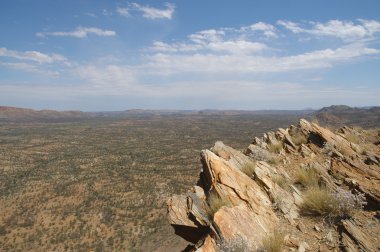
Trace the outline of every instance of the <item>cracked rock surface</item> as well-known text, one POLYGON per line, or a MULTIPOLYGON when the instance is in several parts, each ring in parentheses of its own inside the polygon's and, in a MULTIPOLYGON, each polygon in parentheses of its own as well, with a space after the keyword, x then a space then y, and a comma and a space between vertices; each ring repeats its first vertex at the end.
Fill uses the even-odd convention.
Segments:
POLYGON ((282 232, 283 251, 380 251, 380 226, 379 222, 380 200, 380 139, 379 134, 369 141, 369 133, 363 130, 359 131, 346 126, 335 132, 311 122, 301 119, 298 125, 265 134, 262 138, 255 137, 244 153, 218 142, 209 150, 202 150, 201 155, 202 168, 197 185, 183 195, 173 195, 168 201, 168 218, 176 233, 190 243, 184 251, 229 251, 228 246, 244 245, 242 251, 260 251, 265 248, 265 240, 278 230, 282 232), (312 170, 317 179, 317 186, 327 190, 332 196, 344 192, 349 195, 357 194, 364 195, 366 204, 348 216, 344 214, 335 219, 328 215, 322 216, 312 216, 305 214, 303 205, 307 189, 299 180, 297 175, 300 169, 312 170), (255 164, 254 168, 247 172, 246 164, 255 164))

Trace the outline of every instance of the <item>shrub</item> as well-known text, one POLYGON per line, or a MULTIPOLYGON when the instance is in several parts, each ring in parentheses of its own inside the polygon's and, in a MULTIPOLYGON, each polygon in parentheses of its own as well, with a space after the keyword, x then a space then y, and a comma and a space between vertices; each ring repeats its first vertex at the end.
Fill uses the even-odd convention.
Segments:
POLYGON ((247 175, 247 176, 252 177, 254 174, 255 169, 256 165, 255 162, 249 161, 247 162, 242 166, 241 171, 247 175))
POLYGON ((330 142, 325 142, 323 145, 323 147, 322 152, 326 154, 331 155, 331 152, 335 150, 334 144, 333 144, 330 142))
POLYGON ((278 160, 277 156, 264 149, 258 147, 253 149, 252 149, 250 154, 249 155, 256 160, 260 161, 264 161, 269 163, 274 164, 278 162, 278 160))
POLYGON ((357 144, 359 144, 361 141, 360 137, 356 134, 350 133, 351 134, 347 134, 345 137, 347 141, 348 140, 350 142, 357 144))
POLYGON ((268 150, 273 153, 280 153, 280 151, 281 151, 283 147, 283 143, 281 142, 279 142, 275 144, 269 144, 268 146, 268 150))
POLYGON ((283 251, 284 245, 284 234, 280 231, 277 228, 272 234, 266 237, 263 241, 263 246, 261 250, 258 251, 275 252, 279 252, 283 251))
POLYGON ((333 211, 333 207, 331 207, 335 204, 334 199, 332 195, 327 189, 323 188, 316 187, 312 187, 307 190, 303 197, 303 202, 301 206, 301 209, 304 214, 311 215, 320 215, 324 216, 329 214, 333 211))
POLYGON ((325 154, 331 155, 334 150, 338 151, 340 153, 344 156, 348 156, 350 153, 350 146, 344 144, 340 142, 334 144, 329 142, 326 142, 324 145, 323 149, 323 153, 327 153, 325 154))
POLYGON ((212 219, 214 215, 221 207, 226 206, 230 206, 230 202, 224 198, 223 197, 219 197, 216 193, 210 193, 208 200, 209 207, 208 212, 209 217, 212 219))
POLYGON ((276 175, 273 177, 273 181, 282 188, 286 190, 289 190, 290 188, 290 181, 288 180, 284 177, 280 175, 276 175))
POLYGON ((368 142, 374 144, 378 143, 380 140, 380 128, 375 128, 377 129, 372 129, 364 131, 362 134, 364 136, 365 140, 365 142, 368 142))
POLYGON ((338 188, 338 190, 334 193, 325 188, 315 187, 308 189, 303 198, 303 202, 301 208, 302 212, 306 214, 313 215, 328 216, 334 218, 340 217, 341 218, 350 217, 354 212, 363 208, 363 206, 367 204, 365 200, 364 194, 353 194, 349 191, 338 188))
POLYGON ((336 148, 338 152, 339 151, 343 156, 348 156, 350 153, 350 149, 352 149, 348 146, 341 143, 337 143, 339 144, 336 144, 336 148))
POLYGON ((339 188, 338 188, 336 192, 333 195, 336 204, 334 205, 334 209, 333 213, 337 216, 344 217, 348 217, 352 216, 355 212, 355 211, 360 210, 367 204, 365 196, 365 195, 366 194, 357 192, 354 195, 352 192, 339 188))
POLYGON ((300 168, 297 172, 296 176, 296 180, 295 182, 299 183, 305 187, 309 188, 312 187, 317 187, 319 183, 319 179, 318 175, 313 168, 300 168))
POLYGON ((220 252, 249 252, 253 251, 252 245, 250 245, 248 241, 245 239, 239 236, 238 236, 233 239, 228 241, 224 240, 223 240, 218 244, 217 245, 217 251, 220 252))
POLYGON ((320 123, 318 119, 314 117, 315 118, 312 118, 311 122, 315 124, 320 125, 320 123))
POLYGON ((305 143, 307 143, 307 139, 305 135, 300 132, 297 132, 297 133, 292 136, 291 135, 292 141, 295 145, 307 144, 305 143))

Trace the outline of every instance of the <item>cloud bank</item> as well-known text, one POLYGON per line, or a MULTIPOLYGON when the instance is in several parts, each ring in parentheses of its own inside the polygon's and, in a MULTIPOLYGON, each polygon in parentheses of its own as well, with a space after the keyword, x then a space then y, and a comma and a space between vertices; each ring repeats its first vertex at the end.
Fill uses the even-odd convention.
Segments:
POLYGON ((116 10, 116 12, 122 16, 126 17, 130 17, 132 11, 141 13, 144 18, 155 20, 153 19, 172 19, 175 9, 175 5, 171 3, 166 3, 164 4, 165 8, 155 8, 147 5, 143 5, 136 3, 130 3, 128 7, 123 8, 119 6, 116 10))
POLYGON ((60 37, 68 37, 81 38, 85 38, 89 35, 91 34, 93 35, 107 37, 112 36, 116 36, 116 32, 112 30, 104 30, 99 28, 91 27, 80 27, 82 26, 78 27, 73 31, 63 32, 64 31, 50 32, 40 32, 36 33, 36 36, 41 37, 51 36, 60 37))
MULTIPOLYGON (((323 101, 333 100, 337 102, 352 99, 359 95, 373 102, 377 99, 373 88, 353 87, 346 88, 336 83, 324 83, 324 72, 341 65, 370 60, 379 60, 380 21, 359 19, 354 21, 340 20, 330 20, 326 22, 317 22, 311 21, 297 22, 282 20, 272 23, 258 22, 238 27, 216 27, 188 34, 181 39, 171 40, 162 39, 154 41, 147 47, 141 48, 138 55, 139 61, 131 63, 121 56, 112 63, 96 59, 79 62, 59 54, 47 54, 36 51, 18 51, 0 47, 0 66, 30 72, 40 73, 44 70, 54 73, 51 65, 58 64, 61 75, 68 76, 76 85, 62 85, 60 94, 74 94, 78 96, 122 96, 139 99, 163 101, 167 99, 186 99, 185 107, 196 107, 199 100, 221 104, 231 108, 237 104, 247 109, 253 104, 267 103, 272 101, 290 103, 294 100, 307 103, 314 100, 323 101), (323 43, 327 38, 330 43, 323 43)), ((175 6, 167 3, 165 9, 158 9, 133 3, 127 8, 120 8, 116 10, 121 16, 128 16, 137 11, 149 19, 172 19, 175 6)), ((37 33, 37 36, 65 36, 84 38, 91 34, 99 36, 110 37, 116 36, 116 31, 79 27, 75 30, 68 32, 53 32, 37 33)), ((0 85, 0 89, 6 89, 10 93, 11 86, 0 85)), ((108 58, 115 58, 114 54, 108 58)))

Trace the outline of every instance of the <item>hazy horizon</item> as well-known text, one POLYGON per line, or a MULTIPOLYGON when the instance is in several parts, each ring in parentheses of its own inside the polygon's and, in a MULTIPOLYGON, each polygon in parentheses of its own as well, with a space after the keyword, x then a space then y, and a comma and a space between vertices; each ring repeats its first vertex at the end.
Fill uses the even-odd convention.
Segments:
MULTIPOLYGON (((308 107, 303 108, 287 109, 276 108, 266 109, 267 108, 259 109, 232 109, 224 108, 226 109, 212 108, 188 109, 164 108, 127 108, 116 110, 85 110, 75 109, 63 110, 51 108, 43 108, 23 107, 7 106, 9 105, 0 104, 0 108, 3 107, 7 107, 19 109, 31 109, 37 111, 51 110, 60 112, 77 111, 89 113, 96 112, 113 112, 136 111, 154 111, 163 112, 167 111, 168 112, 172 111, 185 112, 191 112, 214 111, 218 111, 222 112, 227 111, 245 112, 276 111, 317 111, 327 107, 336 106, 349 106, 344 104, 332 104, 325 107, 307 108, 308 107)), ((370 108, 379 107, 375 105, 371 106, 372 105, 366 105, 368 106, 349 107, 353 108, 366 109, 370 108)))
POLYGON ((198 110, 209 109, 232 110, 298 110, 306 108, 316 109, 336 104, 344 104, 352 107, 379 106, 380 80, 380 26, 380 1, 299 1, 286 2, 273 0, 264 2, 250 1, 227 2, 215 1, 123 1, 68 1, 60 2, 44 0, 32 1, 7 0, 0 2, 0 105, 38 109, 97 111, 119 111, 129 109, 159 109, 198 110))

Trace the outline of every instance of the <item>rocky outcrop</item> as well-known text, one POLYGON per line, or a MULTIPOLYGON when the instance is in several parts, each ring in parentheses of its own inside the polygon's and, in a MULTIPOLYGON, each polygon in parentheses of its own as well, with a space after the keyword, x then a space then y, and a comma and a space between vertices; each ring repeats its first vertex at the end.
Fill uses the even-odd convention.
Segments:
MULTIPOLYGON (((359 226, 347 216, 342 215, 340 223, 330 218, 330 225, 336 225, 335 234, 330 229, 324 239, 320 233, 324 231, 316 225, 311 228, 313 232, 308 231, 304 224, 309 225, 317 220, 304 216, 301 210, 304 199, 304 185, 297 184, 297 171, 301 169, 312 170, 318 180, 318 185, 332 193, 343 192, 355 191, 363 194, 368 202, 366 211, 375 211, 380 209, 380 171, 379 162, 380 148, 373 144, 364 152, 360 142, 355 143, 351 142, 352 134, 356 135, 355 139, 365 140, 365 136, 347 126, 335 133, 316 124, 301 119, 298 125, 265 134, 262 138, 255 137, 244 153, 218 142, 209 150, 202 150, 201 155, 202 168, 197 185, 184 195, 175 195, 168 200, 168 218, 176 233, 191 243, 186 251, 224 251, 223 246, 242 246, 252 251, 265 248, 265 240, 279 228, 288 233, 286 245, 292 247, 296 239, 298 251, 314 251, 320 249, 326 249, 350 251, 377 251, 380 241, 369 237, 363 224, 359 226), (255 163, 255 168, 247 172, 246 165, 255 163), (297 235, 301 238, 289 239, 297 235)), ((370 227, 374 230, 380 230, 379 224, 370 227)), ((357 218, 367 216, 359 213, 357 218)))

